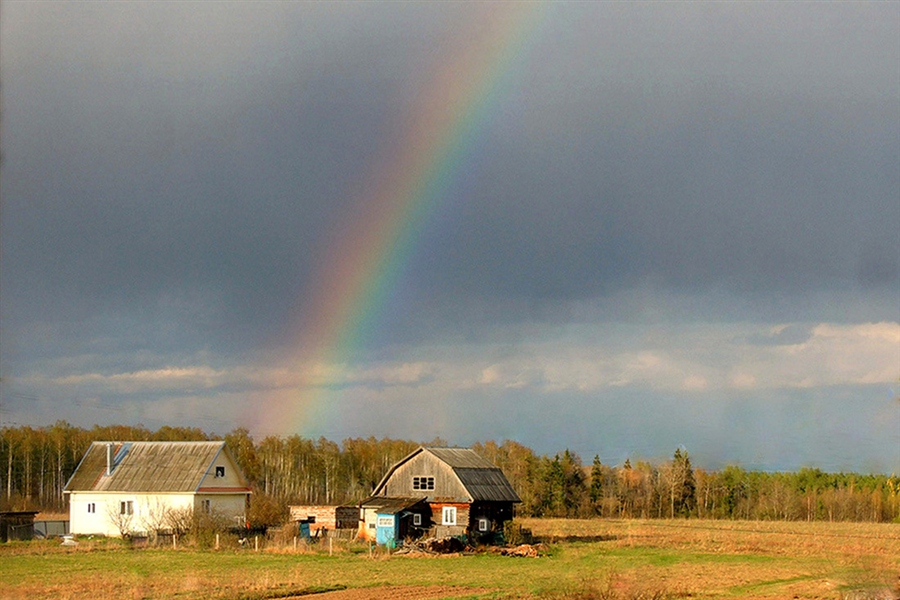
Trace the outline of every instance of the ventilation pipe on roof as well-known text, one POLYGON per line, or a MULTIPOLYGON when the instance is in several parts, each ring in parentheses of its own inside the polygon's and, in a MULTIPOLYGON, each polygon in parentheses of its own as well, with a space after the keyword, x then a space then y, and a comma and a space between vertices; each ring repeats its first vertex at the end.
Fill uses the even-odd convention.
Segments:
POLYGON ((113 443, 106 443, 106 461, 107 465, 106 470, 106 474, 107 476, 111 475, 113 464, 113 443))

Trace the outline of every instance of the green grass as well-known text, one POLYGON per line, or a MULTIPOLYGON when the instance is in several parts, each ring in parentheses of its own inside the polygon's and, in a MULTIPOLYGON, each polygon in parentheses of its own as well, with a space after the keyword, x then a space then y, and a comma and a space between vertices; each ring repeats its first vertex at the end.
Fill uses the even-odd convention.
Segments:
POLYGON ((337 546, 332 557, 323 545, 297 554, 289 549, 262 550, 133 549, 115 540, 86 541, 67 549, 52 541, 0 544, 0 597, 33 600, 41 598, 134 598, 263 599, 349 588, 373 589, 386 585, 417 586, 445 585, 471 588, 471 599, 568 599, 660 597, 722 598, 746 597, 779 599, 837 597, 843 592, 862 589, 881 589, 895 585, 900 571, 900 528, 896 525, 847 527, 800 523, 777 524, 687 521, 670 522, 634 521, 605 521, 563 522, 548 520, 527 523, 539 536, 552 537, 554 531, 563 529, 567 540, 549 545, 541 558, 517 558, 488 553, 430 558, 394 557, 380 550, 370 556, 367 546, 337 546))

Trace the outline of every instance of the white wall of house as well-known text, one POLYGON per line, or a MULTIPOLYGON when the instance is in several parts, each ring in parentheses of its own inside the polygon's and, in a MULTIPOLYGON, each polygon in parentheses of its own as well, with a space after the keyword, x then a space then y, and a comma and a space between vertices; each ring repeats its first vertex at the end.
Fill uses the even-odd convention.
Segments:
POLYGON ((377 509, 373 508, 366 508, 362 509, 363 514, 363 518, 360 522, 358 537, 370 542, 374 542, 376 538, 377 509))
POLYGON ((222 517, 228 521, 228 525, 239 527, 244 525, 246 516, 247 495, 243 494, 239 495, 233 494, 221 494, 199 493, 194 498, 194 510, 200 512, 207 512, 222 517))
POLYGON ((168 512, 175 510, 205 511, 207 507, 216 514, 223 515, 237 525, 241 524, 246 511, 246 494, 148 494, 93 492, 70 492, 70 533, 78 535, 97 534, 111 536, 120 536, 123 529, 130 533, 141 533, 161 529, 167 529, 166 516, 168 512))

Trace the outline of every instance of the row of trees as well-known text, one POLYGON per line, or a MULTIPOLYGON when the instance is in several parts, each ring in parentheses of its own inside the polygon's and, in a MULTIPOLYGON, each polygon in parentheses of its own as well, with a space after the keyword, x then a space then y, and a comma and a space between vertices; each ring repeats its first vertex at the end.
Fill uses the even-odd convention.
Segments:
MULTIPOLYGON (((679 447, 671 459, 660 464, 627 461, 621 466, 605 465, 596 456, 589 466, 570 450, 552 457, 536 455, 530 448, 508 439, 501 444, 491 441, 475 444, 472 448, 502 469, 523 501, 517 512, 525 516, 644 518, 693 517, 727 519, 900 521, 900 476, 825 473, 817 469, 805 469, 792 473, 770 473, 746 470, 732 466, 717 472, 693 468, 687 451, 679 447)), ((420 445, 415 441, 387 439, 346 439, 340 444, 325 439, 311 440, 298 436, 282 437, 268 436, 257 443, 246 429, 236 429, 221 438, 198 429, 165 427, 154 432, 139 426, 97 426, 85 430, 61 421, 50 427, 0 428, 0 506, 7 508, 33 508, 54 511, 65 510, 64 487, 92 440, 141 440, 180 441, 225 439, 255 491, 253 502, 260 520, 275 519, 287 504, 352 504, 367 496, 390 467, 420 445)), ((446 445, 445 440, 435 439, 426 445, 446 445)))

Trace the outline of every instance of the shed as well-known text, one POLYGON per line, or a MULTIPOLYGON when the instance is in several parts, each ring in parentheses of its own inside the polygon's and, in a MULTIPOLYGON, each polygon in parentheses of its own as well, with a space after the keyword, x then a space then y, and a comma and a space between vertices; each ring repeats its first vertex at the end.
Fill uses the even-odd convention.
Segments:
POLYGON ((344 530, 357 530, 359 522, 359 508, 355 506, 311 505, 293 505, 289 507, 292 522, 308 522, 311 530, 321 534, 327 531, 344 530))
POLYGON ((0 542, 6 542, 12 540, 26 541, 34 538, 34 518, 38 511, 4 511, 0 513, 0 542))
POLYGON ((423 497, 389 498, 372 496, 360 502, 360 512, 359 537, 390 547, 395 547, 399 541, 408 537, 420 537, 430 526, 430 508, 423 497))

